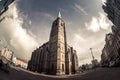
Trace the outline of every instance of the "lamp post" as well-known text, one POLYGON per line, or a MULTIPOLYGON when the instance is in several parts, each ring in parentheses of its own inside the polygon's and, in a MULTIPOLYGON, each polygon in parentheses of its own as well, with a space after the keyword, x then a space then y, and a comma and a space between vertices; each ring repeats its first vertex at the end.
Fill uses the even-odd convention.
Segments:
POLYGON ((90 48, 91 53, 92 57, 93 61, 94 60, 93 51, 92 53, 92 48, 90 48))
POLYGON ((96 70, 96 65, 95 60, 92 49, 91 47, 90 49, 92 57, 93 61, 92 59, 93 68, 96 70))

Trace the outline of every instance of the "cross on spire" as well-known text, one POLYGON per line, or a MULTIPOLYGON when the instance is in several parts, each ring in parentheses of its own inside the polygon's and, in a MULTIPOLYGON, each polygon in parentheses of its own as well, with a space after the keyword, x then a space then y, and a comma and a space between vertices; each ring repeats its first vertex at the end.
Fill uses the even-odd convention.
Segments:
POLYGON ((62 18, 60 11, 59 10, 58 17, 58 18, 62 18))

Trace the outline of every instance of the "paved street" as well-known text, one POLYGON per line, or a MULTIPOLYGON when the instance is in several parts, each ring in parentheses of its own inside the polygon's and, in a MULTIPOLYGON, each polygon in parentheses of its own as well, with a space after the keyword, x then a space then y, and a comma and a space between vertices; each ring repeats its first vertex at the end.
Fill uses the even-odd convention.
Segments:
POLYGON ((99 69, 95 70, 97 71, 91 71, 77 75, 65 76, 53 76, 41 74, 36 73, 25 70, 18 68, 13 68, 11 69, 9 74, 4 72, 0 70, 0 80, 120 80, 120 75, 119 77, 120 73, 120 68, 107 68, 101 69, 103 68, 99 69))

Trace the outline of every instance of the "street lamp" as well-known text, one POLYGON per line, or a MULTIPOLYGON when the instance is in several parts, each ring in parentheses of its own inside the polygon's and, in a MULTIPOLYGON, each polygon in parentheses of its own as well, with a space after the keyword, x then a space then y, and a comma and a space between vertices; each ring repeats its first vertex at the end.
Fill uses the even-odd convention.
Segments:
POLYGON ((91 53, 92 57, 93 61, 94 60, 93 51, 92 53, 92 48, 90 48, 91 53))
POLYGON ((96 61, 93 54, 92 49, 91 47, 90 49, 92 57, 93 61, 92 59, 93 68, 96 69, 96 61))

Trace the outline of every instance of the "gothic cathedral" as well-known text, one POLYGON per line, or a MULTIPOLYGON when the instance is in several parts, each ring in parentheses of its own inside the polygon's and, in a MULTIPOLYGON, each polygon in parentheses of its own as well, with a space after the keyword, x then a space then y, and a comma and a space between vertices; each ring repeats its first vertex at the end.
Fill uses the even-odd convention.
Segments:
POLYGON ((49 74, 57 75, 74 74, 78 73, 78 59, 76 54, 76 50, 73 49, 73 47, 71 47, 67 44, 66 33, 65 27, 65 23, 62 19, 60 11, 57 18, 54 22, 53 22, 51 31, 49 41, 41 46, 37 49, 32 52, 31 60, 29 61, 28 66, 28 70, 32 71, 36 71, 40 73, 44 73, 49 74))

